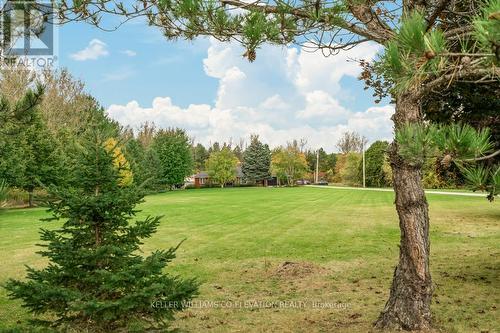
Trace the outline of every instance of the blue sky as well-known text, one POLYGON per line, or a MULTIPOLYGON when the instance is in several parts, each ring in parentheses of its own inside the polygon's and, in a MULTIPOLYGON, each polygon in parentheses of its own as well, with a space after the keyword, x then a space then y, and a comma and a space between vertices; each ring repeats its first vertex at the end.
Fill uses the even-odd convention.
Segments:
POLYGON ((356 63, 346 61, 350 58, 372 58, 379 49, 376 45, 364 44, 353 50, 334 57, 325 58, 320 54, 305 53, 297 46, 286 47, 264 46, 258 51, 256 61, 250 64, 242 56, 244 50, 237 44, 223 44, 208 38, 191 41, 167 41, 158 30, 137 21, 126 24, 115 32, 106 32, 82 23, 73 23, 59 27, 59 67, 66 67, 75 76, 85 83, 88 91, 99 100, 113 118, 128 126, 137 127, 144 121, 154 121, 159 127, 176 126, 184 128, 198 141, 207 144, 214 141, 237 141, 252 134, 258 134, 273 146, 295 139, 306 138, 312 148, 324 147, 334 151, 336 141, 343 131, 355 130, 371 139, 390 139, 392 130, 389 118, 394 108, 388 104, 375 105, 371 95, 356 78, 360 70, 356 63))
POLYGON ((206 54, 209 41, 188 42, 184 41, 170 42, 165 39, 157 29, 133 22, 125 25, 113 32, 106 32, 82 23, 74 23, 59 27, 59 66, 66 67, 77 77, 83 80, 92 94, 105 106, 112 104, 129 102, 131 97, 143 104, 151 104, 152 99, 157 96, 170 95, 182 105, 197 103, 211 102, 214 98, 217 88, 217 81, 204 75, 202 59, 206 54), (106 44, 107 55, 101 56, 94 60, 77 61, 70 56, 85 48, 94 39, 100 40, 106 44), (127 50, 136 54, 132 56, 126 54, 127 50))

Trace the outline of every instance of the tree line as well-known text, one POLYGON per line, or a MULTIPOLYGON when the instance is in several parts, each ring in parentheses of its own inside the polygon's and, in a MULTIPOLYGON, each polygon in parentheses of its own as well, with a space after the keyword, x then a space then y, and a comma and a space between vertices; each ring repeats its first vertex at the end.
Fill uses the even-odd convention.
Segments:
MULTIPOLYGON (((0 76, 0 86, 2 93, 0 101, 0 174, 0 199, 13 205, 27 203, 32 207, 36 198, 44 198, 43 188, 49 185, 68 185, 72 181, 69 177, 74 162, 71 158, 73 151, 78 147, 81 134, 90 126, 99 126, 108 130, 114 139, 108 143, 120 158, 128 174, 127 180, 150 191, 167 190, 183 186, 187 177, 202 171, 208 172, 212 185, 223 186, 236 180, 238 167, 243 175, 242 182, 247 185, 266 184, 268 179, 274 179, 278 185, 292 186, 299 180, 305 179, 311 182, 315 180, 314 172, 318 171, 318 179, 334 183, 356 186, 362 185, 362 151, 367 141, 355 132, 344 132, 337 143, 338 153, 328 153, 323 148, 310 149, 305 140, 293 140, 284 145, 272 148, 255 134, 251 136, 248 145, 243 139, 236 142, 215 142, 206 147, 200 143, 195 143, 185 130, 177 128, 157 128, 154 123, 143 123, 137 131, 122 126, 107 116, 103 107, 90 95, 86 93, 82 82, 75 79, 65 70, 37 73, 18 67, 16 71, 3 70, 0 76)), ((384 141, 377 141, 366 149, 366 186, 383 187, 392 185, 392 174, 387 155, 389 144, 384 141)), ((445 168, 436 158, 425 161, 423 182, 428 187, 455 187, 463 183, 464 179, 457 167, 445 168)))

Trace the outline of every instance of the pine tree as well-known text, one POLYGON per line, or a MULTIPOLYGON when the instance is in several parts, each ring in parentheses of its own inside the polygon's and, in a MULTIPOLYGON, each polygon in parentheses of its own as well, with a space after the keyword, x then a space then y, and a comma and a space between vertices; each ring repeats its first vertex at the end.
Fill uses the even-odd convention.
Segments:
POLYGON ((135 184, 139 185, 143 184, 146 180, 144 167, 145 161, 145 156, 146 152, 145 149, 139 141, 136 138, 132 137, 126 141, 124 153, 128 161, 133 175, 133 179, 135 184))
POLYGON ((242 171, 246 179, 252 182, 261 181, 270 178, 271 154, 269 147, 261 142, 259 140, 258 135, 251 136, 251 143, 244 152, 243 157, 242 171))
POLYGON ((41 240, 46 242, 39 253, 50 261, 48 266, 40 270, 28 267, 27 281, 9 280, 6 286, 10 298, 22 300, 26 308, 36 315, 49 314, 54 318, 53 325, 96 332, 127 331, 142 331, 165 325, 165 320, 172 320, 174 312, 184 309, 187 302, 197 293, 198 283, 193 279, 184 279, 163 273, 164 268, 175 258, 175 252, 178 247, 156 251, 144 258, 139 253, 142 240, 154 234, 160 222, 160 217, 147 217, 144 221, 129 222, 136 213, 135 206, 143 200, 143 196, 138 188, 131 186, 121 186, 122 181, 120 170, 114 162, 114 153, 106 148, 105 142, 110 137, 97 130, 90 130, 79 151, 73 177, 78 180, 78 187, 69 189, 52 187, 49 192, 55 199, 49 203, 49 210, 53 216, 47 220, 64 220, 63 226, 54 230, 41 229, 41 240), (170 305, 159 308, 152 305, 158 302, 170 305))
POLYGON ((32 115, 29 125, 23 129, 24 148, 25 165, 23 187, 29 194, 29 206, 33 207, 33 191, 40 183, 46 186, 53 184, 62 184, 65 172, 63 164, 64 157, 59 145, 51 132, 49 131, 38 110, 32 115))
POLYGON ((198 145, 192 147, 192 151, 194 166, 194 170, 198 172, 204 170, 205 168, 205 163, 209 156, 209 154, 206 148, 200 143, 196 144, 198 145))
POLYGON ((5 98, 0 99, 0 177, 6 180, 10 185, 25 189, 29 194, 29 205, 33 206, 33 189, 41 183, 47 185, 63 182, 64 177, 63 166, 63 154, 58 143, 48 129, 42 118, 39 107, 44 91, 40 85, 34 90, 28 90, 22 98, 15 102, 10 102, 5 98))

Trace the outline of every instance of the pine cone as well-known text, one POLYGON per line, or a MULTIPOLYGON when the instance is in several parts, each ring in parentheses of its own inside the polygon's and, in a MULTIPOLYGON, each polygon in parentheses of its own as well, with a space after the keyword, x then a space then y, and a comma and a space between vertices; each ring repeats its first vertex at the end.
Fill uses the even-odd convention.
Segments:
POLYGON ((446 154, 442 159, 441 161, 441 165, 446 168, 449 168, 453 159, 451 155, 450 154, 446 154))
POLYGON ((437 55, 434 52, 429 50, 430 51, 426 51, 424 55, 426 59, 430 60, 434 58, 437 55))
POLYGON ((256 57, 256 53, 255 50, 252 50, 248 49, 243 55, 243 57, 245 57, 250 61, 248 62, 252 62, 255 61, 256 57))

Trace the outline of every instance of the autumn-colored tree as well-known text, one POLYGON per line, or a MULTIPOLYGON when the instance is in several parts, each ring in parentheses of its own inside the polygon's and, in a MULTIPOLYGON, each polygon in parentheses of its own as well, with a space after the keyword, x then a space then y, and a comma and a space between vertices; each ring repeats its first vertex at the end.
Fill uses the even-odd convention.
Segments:
POLYGON ((277 176, 280 181, 284 181, 288 186, 292 186, 295 181, 303 177, 308 169, 307 161, 304 153, 300 149, 296 142, 292 143, 288 143, 285 147, 278 147, 273 151, 272 156, 271 168, 273 173, 277 176))
POLYGON ((362 160, 362 157, 360 153, 351 152, 346 154, 345 155, 345 163, 342 169, 339 170, 341 179, 342 179, 342 183, 351 186, 359 186, 362 182, 362 172, 360 172, 359 166, 362 160))
POLYGON ((211 153, 208 159, 206 164, 208 172, 212 181, 218 184, 223 188, 226 184, 235 180, 236 178, 236 168, 239 161, 237 158, 228 146, 226 146, 219 151, 215 151, 211 153))
POLYGON ((113 157, 113 166, 117 169, 119 177, 119 186, 130 186, 133 182, 133 174, 129 163, 122 152, 122 148, 120 146, 118 141, 114 138, 109 138, 104 142, 104 146, 107 152, 111 153, 113 157))

